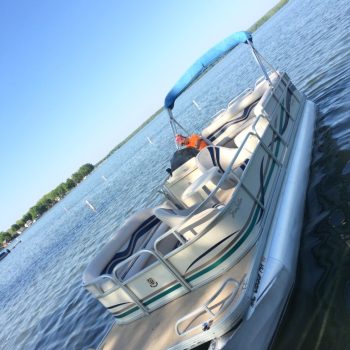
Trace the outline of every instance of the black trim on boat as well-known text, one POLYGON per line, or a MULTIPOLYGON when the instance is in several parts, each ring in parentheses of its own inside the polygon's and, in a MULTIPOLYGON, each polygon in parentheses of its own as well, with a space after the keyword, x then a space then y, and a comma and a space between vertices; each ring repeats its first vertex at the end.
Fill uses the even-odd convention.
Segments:
POLYGON ((185 273, 187 273, 187 272, 194 264, 200 260, 205 256, 210 253, 210 252, 216 248, 228 239, 239 232, 239 230, 236 231, 232 233, 231 234, 220 241, 218 242, 209 249, 202 254, 191 263, 186 270, 185 273))
POLYGON ((123 305, 130 304, 132 303, 130 302, 124 302, 122 303, 118 303, 118 304, 107 307, 105 308, 109 309, 112 309, 123 305))
MULTIPOLYGON (((260 184, 260 201, 264 207, 265 202, 265 198, 264 181, 264 158, 266 157, 263 157, 263 158, 260 165, 260 172, 259 176, 260 184)), ((258 223, 261 219, 262 215, 264 211, 265 210, 261 210, 260 217, 259 215, 258 223)))
POLYGON ((219 129, 211 133, 211 134, 206 138, 212 142, 215 140, 223 133, 232 125, 239 123, 245 120, 250 116, 252 109, 256 106, 260 99, 260 96, 258 99, 253 102, 243 110, 243 113, 238 117, 233 120, 231 120, 222 125, 219 129))

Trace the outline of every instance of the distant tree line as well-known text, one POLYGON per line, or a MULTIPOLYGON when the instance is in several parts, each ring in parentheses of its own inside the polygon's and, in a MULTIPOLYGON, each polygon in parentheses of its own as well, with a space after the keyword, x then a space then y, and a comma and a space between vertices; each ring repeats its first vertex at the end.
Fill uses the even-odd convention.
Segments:
POLYGON ((4 232, 0 232, 0 243, 2 244, 6 241, 10 241, 18 236, 20 232, 24 230, 28 226, 35 220, 36 220, 59 201, 84 179, 95 167, 91 164, 87 163, 80 167, 78 171, 72 174, 71 178, 69 178, 64 182, 59 185, 53 190, 45 195, 32 207, 23 215, 21 219, 17 220, 8 230, 4 232))
POLYGON ((277 12, 284 6, 288 3, 289 0, 281 0, 271 9, 262 17, 248 29, 249 32, 253 32, 257 30, 260 27, 277 12))
POLYGON ((164 109, 164 107, 162 107, 153 114, 146 120, 135 130, 122 141, 118 144, 102 159, 97 163, 96 164, 95 166, 98 166, 107 159, 116 151, 120 148, 127 142, 142 129, 160 114, 164 109))

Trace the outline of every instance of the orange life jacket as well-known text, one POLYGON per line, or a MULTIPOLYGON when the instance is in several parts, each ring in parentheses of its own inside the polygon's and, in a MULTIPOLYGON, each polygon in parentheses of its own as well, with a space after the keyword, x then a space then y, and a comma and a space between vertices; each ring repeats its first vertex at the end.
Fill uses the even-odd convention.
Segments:
POLYGON ((195 148, 199 150, 200 150, 206 147, 207 145, 207 144, 199 135, 193 134, 187 138, 187 141, 186 146, 189 147, 195 148))

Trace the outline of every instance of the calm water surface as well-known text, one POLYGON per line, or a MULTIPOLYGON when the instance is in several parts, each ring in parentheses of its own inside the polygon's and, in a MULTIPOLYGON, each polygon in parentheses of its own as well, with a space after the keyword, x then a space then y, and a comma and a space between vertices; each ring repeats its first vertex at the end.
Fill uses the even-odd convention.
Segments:
MULTIPOLYGON (((315 136, 312 165, 295 289, 272 349, 349 349, 350 339, 350 104, 350 4, 348 0, 329 2, 318 0, 308 1, 294 0, 257 32, 255 36, 256 47, 277 67, 286 70, 299 88, 318 104, 320 109, 315 136)), ((114 319, 81 286, 82 272, 99 249, 106 243, 126 217, 139 208, 158 204, 161 200, 156 192, 165 176, 165 168, 174 149, 169 148, 171 135, 165 115, 160 115, 97 169, 77 188, 24 234, 21 242, 7 258, 0 262, 0 349, 85 349, 96 347, 114 319), (96 208, 96 214, 87 208, 84 200, 89 200, 96 208), (147 136, 153 140, 154 146, 148 143, 147 136)), ((202 79, 179 100, 175 113, 190 130, 199 131, 216 110, 225 106, 232 96, 252 83, 258 74, 245 47, 235 50, 202 79), (203 107, 200 113, 192 105, 193 98, 203 107), (235 62, 249 65, 248 71, 235 62)))

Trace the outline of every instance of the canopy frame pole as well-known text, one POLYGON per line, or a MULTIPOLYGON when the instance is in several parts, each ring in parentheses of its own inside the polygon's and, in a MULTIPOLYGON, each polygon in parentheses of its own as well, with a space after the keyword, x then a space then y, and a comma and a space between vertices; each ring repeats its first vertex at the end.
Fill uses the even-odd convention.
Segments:
POLYGON ((247 40, 248 44, 250 47, 253 55, 257 63, 262 71, 265 78, 268 82, 270 86, 273 86, 266 69, 262 61, 261 57, 263 57, 260 54, 253 45, 251 41, 249 40, 247 40))
POLYGON ((258 49, 254 48, 255 49, 255 53, 259 56, 261 60, 263 60, 270 69, 272 71, 278 74, 279 74, 277 70, 274 68, 272 64, 270 64, 268 60, 258 51, 256 50, 258 49))
MULTIPOLYGON (((169 117, 169 119, 175 141, 175 137, 178 132, 177 131, 177 126, 181 129, 187 134, 185 135, 190 135, 190 134, 174 117, 172 111, 170 108, 167 108, 168 113, 169 117)), ((180 148, 179 145, 176 144, 176 141, 175 144, 178 150, 180 148)))

